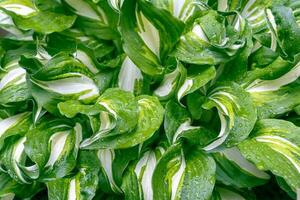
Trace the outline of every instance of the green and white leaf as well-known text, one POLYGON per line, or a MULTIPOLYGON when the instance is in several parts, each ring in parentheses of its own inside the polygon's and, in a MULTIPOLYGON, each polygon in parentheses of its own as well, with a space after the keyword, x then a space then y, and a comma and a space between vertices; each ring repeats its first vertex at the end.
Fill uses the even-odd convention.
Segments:
POLYGON ((125 173, 124 181, 122 184, 122 189, 124 190, 125 198, 126 199, 137 199, 150 200, 154 199, 154 195, 153 193, 154 189, 152 185, 153 177, 153 173, 155 169, 156 165, 158 161, 164 153, 165 151, 166 150, 162 147, 158 147, 154 150, 149 150, 143 153, 143 154, 140 159, 136 161, 133 165, 129 166, 128 172, 125 173))
POLYGON ((266 173, 256 168, 256 166, 244 158, 236 147, 232 147, 234 148, 226 149, 216 153, 215 152, 213 156, 216 161, 217 165, 217 180, 222 182, 223 184, 228 185, 234 186, 240 188, 247 188, 265 184, 269 180, 270 176, 266 173))
POLYGON ((299 178, 300 170, 300 165, 299 161, 300 149, 299 127, 298 127, 291 123, 283 120, 273 119, 264 119, 259 121, 249 139, 247 139, 238 145, 238 147, 245 158, 256 164, 257 167, 262 170, 269 170, 276 175, 282 177, 289 185, 295 192, 300 186, 299 178))
POLYGON ((27 140, 25 144, 25 151, 28 156, 35 164, 38 169, 38 178, 41 180, 50 180, 65 176, 72 171, 75 166, 80 143, 82 139, 82 127, 78 122, 73 128, 69 122, 62 120, 48 120, 44 117, 37 125, 36 127, 30 130, 26 136, 27 140), (45 148, 46 145, 50 148, 45 148))
POLYGON ((242 88, 237 84, 233 82, 229 82, 227 83, 223 83, 215 86, 215 88, 210 91, 208 95, 208 102, 201 106, 206 109, 210 109, 213 107, 217 108, 220 121, 220 129, 218 137, 211 144, 207 145, 204 149, 208 151, 212 150, 222 145, 229 147, 237 144, 247 138, 253 128, 256 121, 256 109, 249 94, 242 88))
POLYGON ((129 57, 126 57, 121 67, 118 77, 118 87, 123 90, 131 92, 135 92, 139 88, 142 83, 144 78, 142 73, 140 69, 135 65, 129 57))
POLYGON ((152 183, 154 199, 200 199, 210 199, 214 187, 215 179, 215 163, 213 159, 208 155, 202 152, 200 148, 196 147, 192 147, 192 149, 181 149, 181 145, 177 144, 170 147, 164 154, 157 164, 154 171, 152 179, 152 183))
POLYGON ((136 127, 134 130, 120 134, 114 135, 107 137, 101 137, 101 132, 91 137, 93 138, 86 139, 80 146, 85 149, 110 148, 117 149, 122 149, 132 147, 137 145, 145 141, 153 136, 156 131, 158 130, 162 123, 163 119, 164 110, 157 98, 150 96, 143 95, 136 98, 138 105, 138 115, 136 127))

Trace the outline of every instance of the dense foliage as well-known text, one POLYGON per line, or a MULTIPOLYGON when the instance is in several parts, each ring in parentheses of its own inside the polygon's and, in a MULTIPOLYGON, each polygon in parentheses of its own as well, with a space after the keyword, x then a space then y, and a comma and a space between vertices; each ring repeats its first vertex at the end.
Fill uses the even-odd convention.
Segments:
POLYGON ((0 0, 0 27, 3 32, 0 42, 0 199, 97 200, 101 199, 152 200, 215 200, 296 199, 300 186, 300 0, 295 0, 0 0))

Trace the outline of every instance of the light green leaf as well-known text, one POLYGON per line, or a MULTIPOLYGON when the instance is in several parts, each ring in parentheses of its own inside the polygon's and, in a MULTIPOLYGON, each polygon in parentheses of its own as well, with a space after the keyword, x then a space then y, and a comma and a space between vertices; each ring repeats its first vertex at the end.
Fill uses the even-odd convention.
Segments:
POLYGON ((27 17, 26 18, 21 16, 16 15, 12 15, 13 20, 17 27, 23 30, 33 30, 37 32, 45 34, 49 34, 54 32, 58 32, 62 31, 71 27, 75 21, 76 17, 74 16, 69 16, 61 14, 60 14, 47 11, 43 12, 39 12, 33 16, 27 17))

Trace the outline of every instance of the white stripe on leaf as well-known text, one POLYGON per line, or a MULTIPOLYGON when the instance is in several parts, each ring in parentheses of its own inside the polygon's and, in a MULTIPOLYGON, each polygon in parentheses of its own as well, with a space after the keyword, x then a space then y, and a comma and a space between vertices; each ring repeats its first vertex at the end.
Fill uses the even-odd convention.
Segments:
POLYGON ((204 148, 202 148, 206 151, 210 151, 216 148, 221 145, 225 141, 229 134, 228 128, 228 124, 227 120, 223 114, 219 111, 218 112, 221 124, 221 128, 217 139, 210 144, 208 145, 204 148))
POLYGON ((222 153, 224 154, 226 158, 232 161, 238 165, 241 168, 251 174, 259 178, 265 179, 269 179, 270 177, 268 174, 258 169, 255 165, 244 158, 240 152, 236 147, 234 147, 232 148, 223 150, 222 153))
POLYGON ((160 85, 154 92, 155 95, 159 97, 164 97, 169 95, 175 88, 176 84, 176 80, 179 74, 179 71, 177 67, 173 72, 170 73, 165 75, 163 80, 160 85))
POLYGON ((22 156, 24 152, 25 147, 24 144, 26 140, 26 137, 22 137, 24 138, 19 139, 15 145, 14 146, 12 156, 13 161, 12 164, 15 172, 17 176, 23 183, 28 184, 29 182, 25 180, 25 179, 21 170, 18 165, 22 158, 22 156))
POLYGON ((180 166, 178 170, 174 175, 172 178, 172 182, 171 187, 172 190, 171 195, 171 200, 175 200, 176 196, 177 196, 177 192, 179 192, 180 183, 184 175, 185 167, 186 169, 186 164, 183 151, 181 151, 180 162, 181 162, 180 166))
POLYGON ((140 70, 132 61, 129 57, 126 57, 121 67, 118 77, 118 85, 120 89, 127 91, 134 92, 135 86, 138 81, 143 80, 143 76, 140 70))
POLYGON ((98 152, 98 157, 105 172, 110 184, 113 191, 118 193, 122 193, 121 189, 118 187, 114 180, 113 173, 112 165, 115 158, 115 154, 114 150, 110 149, 100 149, 98 152))
POLYGON ((58 160, 60 156, 63 151, 67 138, 70 134, 70 131, 64 131, 62 132, 58 132, 54 134, 51 136, 49 141, 51 144, 51 150, 49 158, 45 166, 46 167, 50 166, 50 167, 54 165, 57 160, 58 160))
POLYGON ((201 26, 197 24, 198 25, 196 25, 193 27, 192 32, 202 40, 206 42, 210 42, 209 41, 201 26))
POLYGON ((182 97, 184 97, 192 87, 193 85, 193 80, 191 79, 186 79, 185 81, 178 91, 177 96, 178 101, 180 101, 182 97))
POLYGON ((93 19, 100 21, 101 19, 98 14, 91 6, 91 5, 86 2, 82 0, 65 0, 75 11, 75 13, 81 16, 82 16, 93 19))
POLYGON ((121 8, 124 2, 124 0, 108 0, 108 2, 112 8, 118 11, 120 11, 121 8))
POLYGON ((247 88, 247 91, 251 93, 260 92, 274 91, 278 90, 283 86, 287 85, 295 81, 299 78, 300 74, 300 61, 295 67, 288 72, 282 76, 276 79, 272 80, 257 80, 253 81, 258 83, 251 86, 247 88))
POLYGON ((74 178, 75 179, 71 179, 69 186, 68 195, 68 200, 75 200, 77 199, 76 194, 76 179, 74 178))
POLYGON ((182 133, 183 132, 189 130, 196 129, 199 127, 191 126, 191 121, 190 119, 180 125, 176 131, 173 137, 173 141, 171 142, 175 143, 178 138, 182 133))
POLYGON ((218 11, 226 12, 225 11, 227 10, 228 6, 228 0, 218 0, 218 11))
POLYGON ((50 90, 54 92, 58 93, 62 95, 74 95, 80 93, 84 93, 86 94, 81 94, 81 96, 79 96, 79 100, 82 100, 90 98, 98 95, 99 93, 98 87, 95 84, 93 80, 88 77, 84 75, 80 74, 80 77, 72 77, 61 79, 49 81, 37 81, 39 82, 32 81, 34 82, 41 87, 47 90, 50 90))
POLYGON ((75 58, 81 61, 92 73, 96 74, 100 71, 96 68, 96 66, 93 61, 86 52, 85 52, 81 50, 78 50, 73 54, 75 58))
POLYGON ((147 200, 153 200, 153 196, 152 179, 153 173, 157 162, 155 154, 153 151, 149 151, 147 152, 146 152, 136 165, 135 172, 139 180, 141 180, 141 184, 143 191, 144 199, 147 200))
POLYGON ((16 68, 11 70, 1 79, 0 84, 0 90, 4 89, 7 85, 12 84, 16 85, 27 82, 26 81, 26 70, 20 67, 18 67, 16 68))
POLYGON ((268 20, 267 19, 270 28, 271 30, 271 46, 270 48, 274 51, 276 51, 277 45, 277 26, 276 24, 274 15, 273 15, 271 10, 270 9, 266 9, 266 16, 268 20))
POLYGON ((281 154, 288 159, 297 170, 300 175, 300 161, 296 158, 300 157, 300 149, 299 147, 288 140, 279 136, 258 136, 257 138, 256 136, 256 141, 260 142, 265 143, 271 148, 275 151, 281 154))
POLYGON ((29 113, 22 113, 17 115, 1 120, 0 123, 0 137, 9 129, 16 125, 17 125, 18 121, 19 122, 26 117, 29 113))
POLYGON ((38 11, 28 6, 15 3, 16 4, 8 4, 0 5, 0 7, 4 8, 6 10, 13 12, 18 15, 27 16, 36 12, 38 11))
POLYGON ((154 26, 140 11, 138 14, 137 12, 137 17, 139 32, 138 32, 140 36, 144 42, 148 47, 151 51, 159 57, 160 53, 160 39, 158 30, 154 26))

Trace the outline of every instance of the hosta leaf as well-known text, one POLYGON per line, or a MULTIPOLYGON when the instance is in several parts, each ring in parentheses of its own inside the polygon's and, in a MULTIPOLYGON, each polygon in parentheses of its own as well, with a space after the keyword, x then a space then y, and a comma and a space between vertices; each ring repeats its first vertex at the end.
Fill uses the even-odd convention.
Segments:
POLYGON ((300 52, 299 50, 300 42, 299 44, 300 32, 300 28, 296 21, 296 20, 293 14, 292 9, 284 6, 275 6, 273 7, 272 8, 272 12, 274 16, 275 22, 277 24, 276 28, 275 32, 276 31, 275 35, 277 36, 278 44, 282 50, 287 56, 292 57, 296 55, 300 52), (291 38, 287 41, 286 38, 291 38))
POLYGON ((144 29, 146 30, 140 30, 143 35, 141 36, 134 30, 138 28, 138 21, 135 10, 136 10, 136 0, 126 0, 123 4, 121 11, 120 22, 120 32, 123 39, 123 48, 126 53, 130 59, 134 62, 139 69, 143 72, 150 75, 158 75, 163 73, 163 69, 160 63, 159 59, 152 50, 159 50, 159 47, 155 47, 152 42, 157 42, 159 36, 157 31, 149 21, 144 17, 139 20, 144 19, 144 23, 146 23, 144 29), (147 46, 147 41, 152 45, 152 47, 147 46), (141 52, 137 55, 136 52, 141 52))
POLYGON ((0 149, 5 145, 4 140, 9 137, 16 135, 20 135, 22 136, 26 134, 30 127, 32 122, 31 115, 31 113, 27 112, 25 113, 23 113, 6 118, 1 120, 0 123, 0 149))
POLYGON ((240 191, 236 190, 237 189, 221 186, 219 186, 215 188, 213 195, 211 199, 214 200, 225 200, 229 199, 242 200, 253 200, 257 198, 252 194, 252 193, 240 191))
MULTIPOLYGON (((147 21, 146 18, 148 19, 150 23, 152 23, 155 28, 157 28, 159 35, 159 41, 152 40, 150 44, 152 43, 159 42, 159 44, 153 49, 156 55, 157 55, 162 59, 166 58, 166 57, 170 51, 174 46, 179 39, 179 38, 182 33, 184 28, 184 24, 180 21, 175 18, 171 15, 163 10, 161 10, 154 6, 150 2, 143 0, 138 3, 140 10, 141 8, 141 13, 142 21, 139 22, 139 26, 142 28, 146 28, 146 26, 145 22, 147 21), (145 20, 143 20, 143 15, 145 16, 145 20), (159 49, 156 48, 159 47, 159 49)), ((139 13, 137 14, 138 16, 136 17, 139 17, 139 13)))
POLYGON ((49 180, 68 175, 72 171, 75 166, 80 143, 82 138, 82 127, 78 122, 73 128, 72 123, 65 120, 49 120, 46 115, 37 125, 36 127, 30 130, 26 136, 25 149, 27 155, 35 164, 38 169, 38 175, 39 179, 44 180, 49 180))
POLYGON ((154 199, 210 199, 214 187, 215 179, 215 163, 213 159, 209 156, 203 153, 199 148, 195 148, 186 150, 182 150, 180 145, 174 145, 167 150, 163 156, 158 162, 153 174, 152 183, 154 199))
POLYGON ((177 91, 179 87, 182 84, 186 77, 186 70, 185 68, 180 62, 176 61, 176 67, 172 72, 168 73, 165 74, 163 79, 160 84, 154 91, 154 95, 158 97, 161 100, 166 100, 173 96, 177 91))
POLYGON ((159 128, 163 120, 164 109, 163 108, 156 97, 146 96, 138 96, 137 99, 139 112, 138 116, 137 127, 133 131, 126 133, 114 136, 101 138, 94 141, 90 139, 83 142, 80 146, 86 149, 105 148, 112 148, 116 149, 132 147, 141 143, 150 138, 159 128), (92 143, 88 140, 90 140, 94 143, 92 143))
POLYGON ((119 89, 108 89, 103 93, 97 101, 97 104, 104 108, 104 110, 112 115, 115 119, 115 125, 114 129, 106 136, 112 136, 115 134, 120 134, 129 132, 133 130, 136 126, 138 122, 137 123, 138 115, 138 101, 137 101, 132 93, 123 91, 119 89))
POLYGON ((185 22, 189 21, 189 20, 195 16, 200 9, 201 11, 201 6, 205 7, 205 5, 206 1, 199 0, 193 1, 195 0, 185 0, 181 1, 171 0, 163 1, 155 0, 150 1, 156 6, 159 8, 165 9, 169 11, 173 16, 185 22))
POLYGON ((73 13, 78 15, 75 25, 78 28, 84 31, 87 35, 96 37, 96 38, 108 40, 117 39, 119 36, 118 32, 114 28, 117 18, 116 14, 113 11, 108 5, 107 1, 103 1, 100 3, 96 4, 90 1, 86 1, 80 0, 76 1, 72 0, 63 0, 68 6, 73 13))
POLYGON ((154 189, 152 185, 153 177, 153 173, 155 169, 155 167, 159 159, 163 154, 165 150, 161 147, 158 147, 154 150, 149 150, 144 153, 135 164, 131 165, 128 170, 125 174, 124 182, 122 184, 122 188, 124 191, 125 195, 125 199, 145 199, 143 200, 150 199, 154 199, 154 192, 153 194, 154 189))
POLYGON ((198 66, 193 66, 195 67, 190 67, 190 70, 187 72, 187 76, 184 82, 179 89, 177 94, 177 98, 179 101, 186 95, 194 92, 202 87, 210 81, 216 76, 216 71, 214 67, 213 66, 205 67, 198 68, 198 66))
POLYGON ((138 153, 137 148, 132 148, 124 150, 102 149, 98 150, 97 155, 101 165, 103 174, 104 174, 105 178, 110 190, 116 193, 121 194, 122 192, 121 188, 121 184, 123 180, 123 174, 127 167, 130 161, 136 159, 138 153))
POLYGON ((178 103, 173 100, 171 100, 166 104, 165 109, 166 109, 165 113, 164 122, 164 127, 166 134, 167 137, 170 143, 170 144, 174 143, 174 137, 179 128, 185 125, 190 122, 190 120, 189 113, 178 103))
POLYGON ((208 95, 208 102, 201 107, 208 109, 212 106, 217 108, 220 121, 220 131, 218 136, 214 142, 205 147, 205 150, 211 150, 223 144, 223 143, 227 146, 232 146, 238 143, 247 138, 255 124, 256 120, 256 109, 249 94, 244 90, 237 84, 233 82, 227 82, 216 86, 208 95))
MULTIPOLYGON (((85 199, 90 200, 94 198, 97 187, 99 167, 91 160, 89 161, 84 158, 80 160, 79 172, 72 178, 68 178, 58 179, 47 183, 48 193, 48 197, 50 200, 69 199, 85 199)), ((95 160, 97 160, 95 152, 82 152, 81 156, 86 156, 95 160)))
POLYGON ((37 192, 41 190, 42 188, 40 183, 34 182, 33 184, 27 185, 28 184, 24 185, 20 184, 11 178, 8 174, 2 173, 0 175, 0 198, 5 199, 13 199, 14 197, 21 198, 28 198, 34 196, 37 192))
POLYGON ((74 59, 70 57, 64 56, 55 57, 48 62, 47 67, 42 68, 30 76, 31 93, 39 105, 44 107, 48 111, 53 113, 57 113, 57 104, 61 101, 73 99, 74 100, 79 100, 83 102, 89 102, 93 101, 97 98, 99 94, 99 90, 96 84, 93 79, 92 74, 89 69, 74 59))
POLYGON ((217 180, 221 181, 223 184, 230 185, 241 188, 249 187, 253 187, 265 184, 268 180, 271 177, 266 173, 257 169, 255 165, 245 159, 241 154, 238 149, 234 147, 235 148, 226 149, 214 154, 213 156, 217 163, 217 180))
POLYGON ((298 178, 300 173, 299 168, 299 152, 300 154, 299 143, 300 141, 298 132, 300 128, 291 123, 286 121, 274 119, 263 119, 258 122, 250 138, 244 141, 240 144, 238 146, 242 154, 248 159, 252 162, 256 164, 259 169, 265 170, 269 170, 276 175, 284 178, 294 191, 298 188, 300 183, 298 178))
POLYGON ((135 92, 139 92, 139 91, 143 85, 143 79, 144 79, 141 71, 130 59, 129 57, 126 57, 121 67, 118 77, 118 84, 119 88, 126 91, 135 92))
POLYGON ((248 85, 247 91, 250 93, 253 100, 258 109, 258 118, 265 118, 274 117, 285 113, 291 110, 299 104, 298 98, 297 93, 298 95, 299 85, 297 81, 299 75, 300 63, 298 63, 284 74, 274 79, 260 80, 259 78, 254 81, 249 87, 248 85))
POLYGON ((74 16, 69 16, 61 14, 46 11, 44 12, 39 12, 36 14, 32 16, 28 17, 24 17, 16 15, 12 15, 13 20, 17 27, 23 30, 33 30, 37 32, 45 34, 49 34, 54 32, 58 32, 62 31, 71 27, 75 21, 76 17, 74 16))
POLYGON ((19 102, 27 100, 30 97, 28 88, 26 82, 26 71, 22 68, 19 66, 17 61, 11 63, 5 67, 6 72, 2 74, 1 80, 0 83, 0 100, 1 104, 6 104, 14 102, 19 102))
POLYGON ((28 0, 5 0, 0 2, 0 7, 6 10, 14 13, 18 15, 27 17, 33 15, 38 11, 35 7, 35 6, 32 1, 28 0))
POLYGON ((246 25, 245 19, 239 18, 237 19, 239 22, 237 26, 228 28, 225 27, 225 20, 226 18, 220 15, 216 12, 211 10, 203 13, 201 17, 196 19, 190 31, 183 35, 173 54, 180 60, 187 63, 203 65, 213 65, 228 62, 231 58, 233 56, 244 46, 246 42, 243 36, 246 25))
POLYGON ((19 166, 21 165, 25 165, 26 157, 24 149, 24 144, 26 140, 26 137, 16 136, 15 137, 11 137, 7 140, 6 144, 6 148, 4 150, 2 154, 1 163, 2 166, 9 175, 18 182, 22 184, 30 184, 31 182, 30 177, 29 177, 23 172, 19 166))

